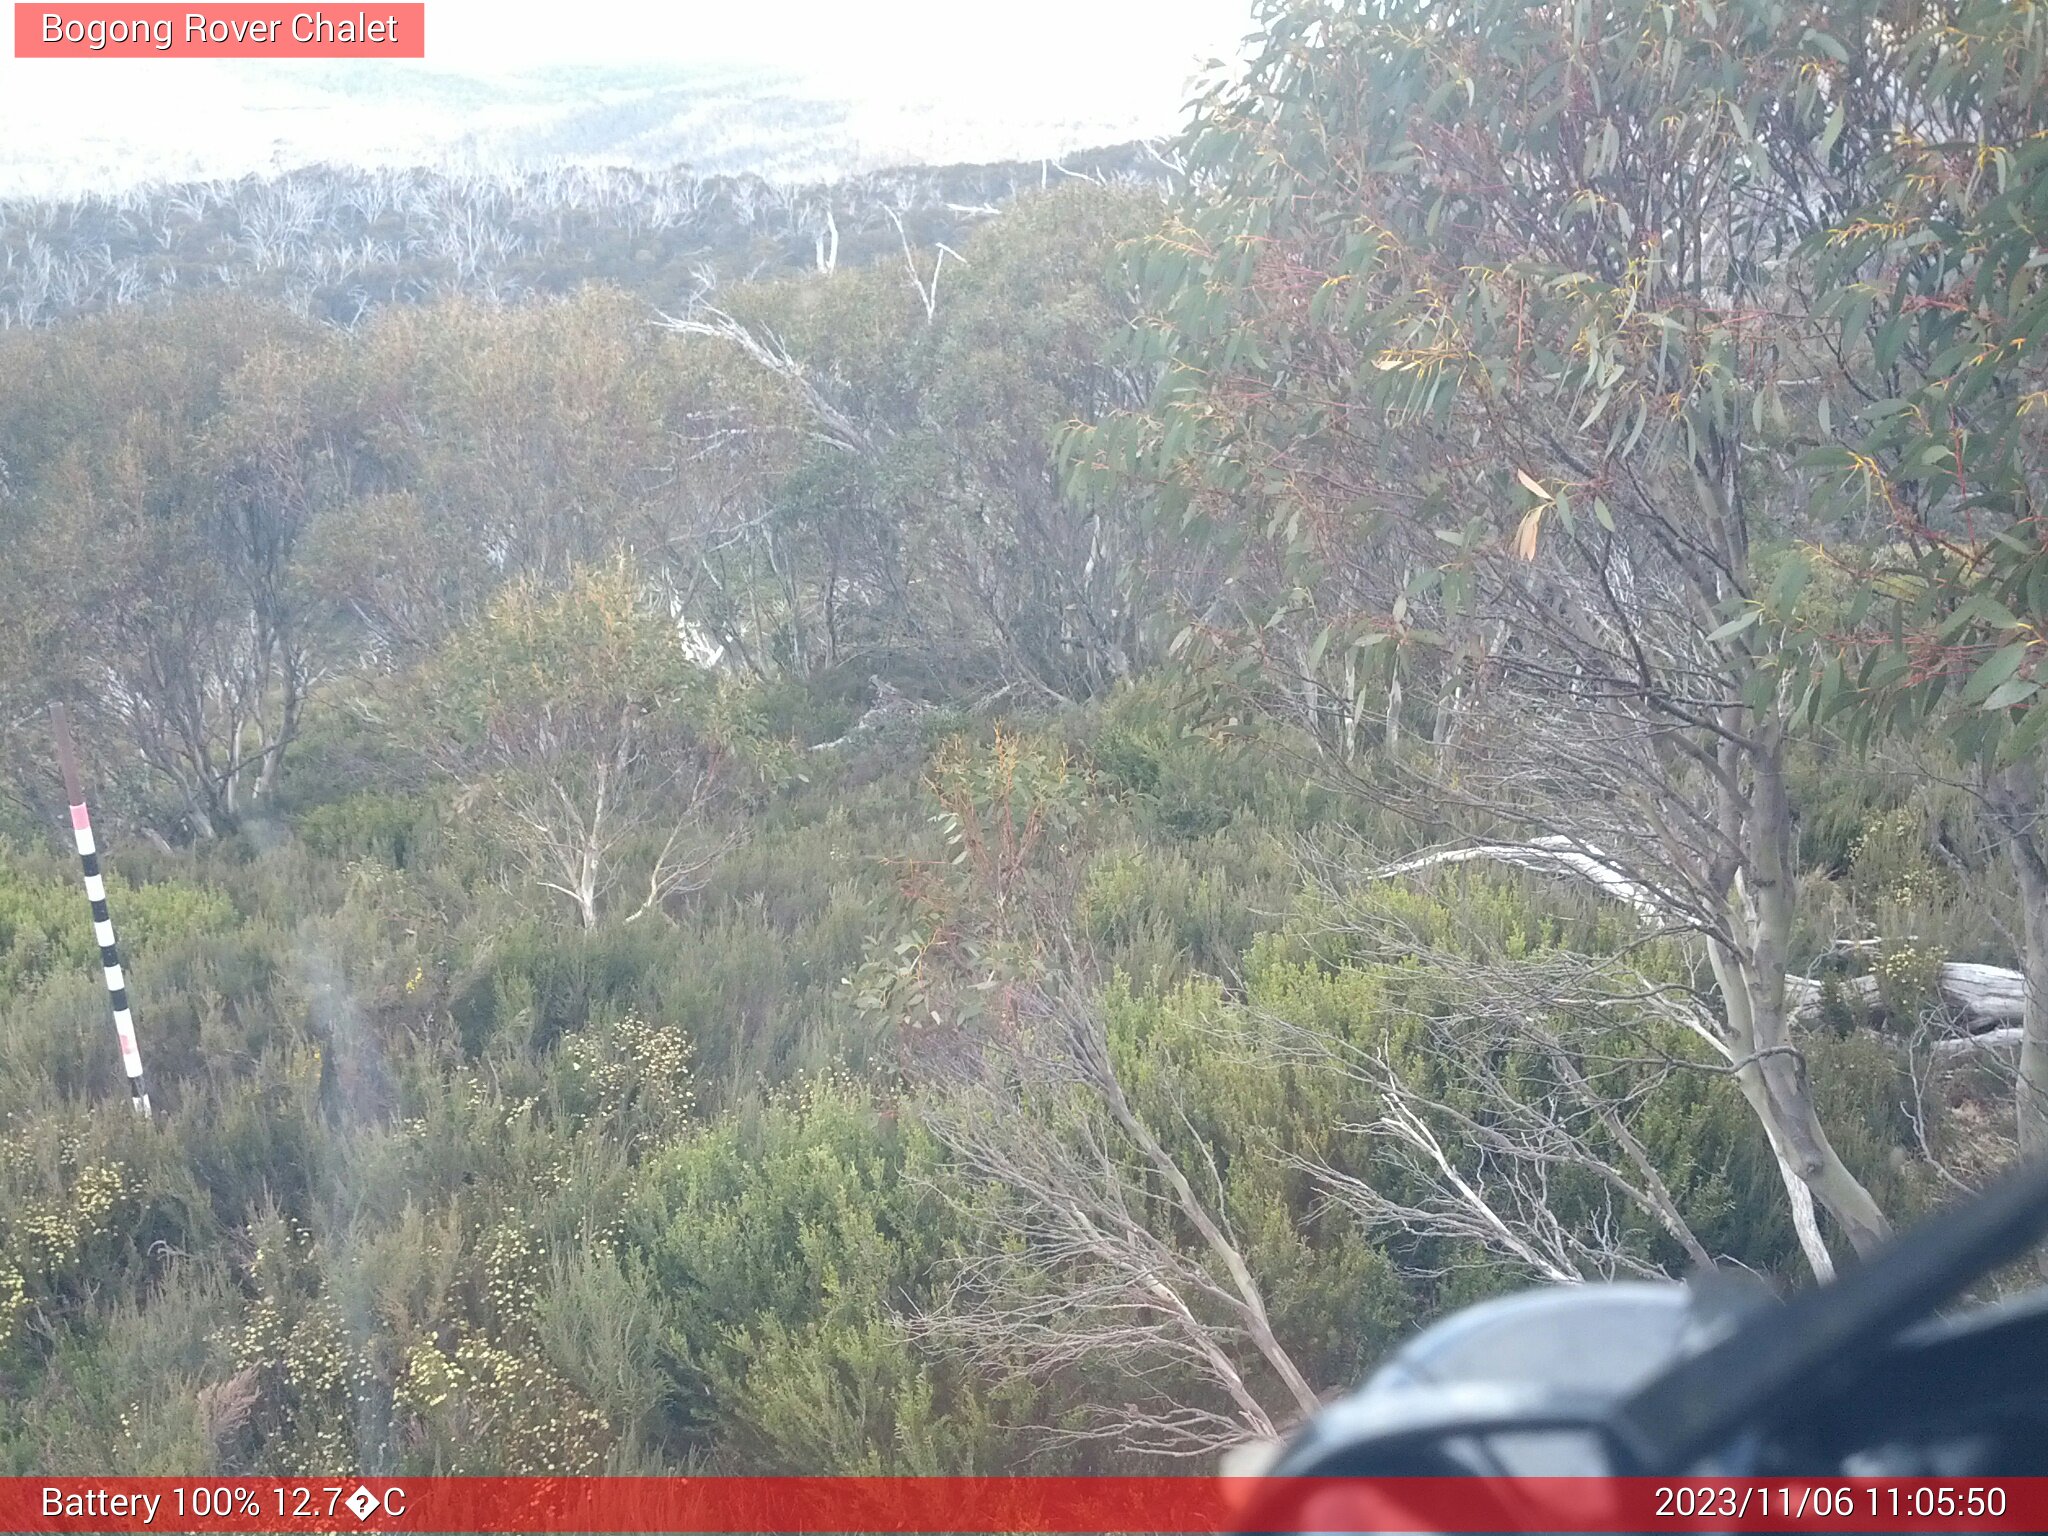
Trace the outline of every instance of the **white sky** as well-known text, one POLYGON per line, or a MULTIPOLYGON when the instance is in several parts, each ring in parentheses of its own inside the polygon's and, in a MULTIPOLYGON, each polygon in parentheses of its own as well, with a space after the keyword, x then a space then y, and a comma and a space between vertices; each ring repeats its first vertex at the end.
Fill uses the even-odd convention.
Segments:
MULTIPOLYGON (((1188 82, 1205 59, 1231 54, 1252 25, 1250 0, 746 0, 428 0, 427 71, 499 76, 560 64, 632 66, 735 63, 788 71, 814 91, 855 102, 879 153, 896 133, 916 144, 915 127, 961 122, 964 149, 985 149, 1014 121, 1019 158, 1062 148, 1029 142, 1055 123, 1073 126, 1078 144, 1167 131, 1178 123, 1188 82)), ((445 117, 412 119, 338 98, 322 79, 325 62, 193 60, 15 60, 0 58, 0 193, 62 191, 147 176, 228 174, 316 158, 425 159, 454 129, 445 117)), ((367 67, 398 88, 419 63, 391 62, 367 67)), ((375 0, 333 0, 330 14, 376 9, 375 0)), ((488 144, 492 123, 461 123, 472 140, 488 144)))
POLYGON ((1228 46, 1250 27, 1250 0, 1018 0, 1007 5, 955 0, 691 0, 667 5, 641 0, 428 0, 429 61, 443 67, 497 70, 553 62, 697 61, 715 59, 916 76, 1001 58, 1034 68, 1119 57, 1142 68, 1166 59, 1181 64, 1228 46))

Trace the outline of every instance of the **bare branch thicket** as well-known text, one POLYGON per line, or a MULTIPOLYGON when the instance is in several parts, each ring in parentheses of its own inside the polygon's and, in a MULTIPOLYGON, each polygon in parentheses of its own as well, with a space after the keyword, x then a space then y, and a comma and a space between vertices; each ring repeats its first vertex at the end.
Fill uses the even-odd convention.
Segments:
MULTIPOLYGON (((1105 1440, 1126 1451, 1181 1456, 1208 1455, 1249 1438, 1269 1439, 1318 1407, 1318 1395, 1273 1329, 1260 1283, 1229 1220, 1215 1163, 1195 1167, 1167 1144, 1127 1098, 1097 1006, 1075 995, 1027 994, 1004 1027, 922 1050, 926 1123, 975 1181, 1001 1191, 1016 1223, 955 1273, 943 1298, 916 1320, 926 1338, 962 1349, 989 1369, 1040 1380, 1083 1364, 1123 1383, 1125 1401, 1099 1405, 1053 1438, 1105 1440)), ((976 1189, 955 1176, 936 1191, 975 1215, 976 1189)))
POLYGON ((1367 1182, 1319 1157, 1288 1158, 1368 1226, 1390 1226, 1414 1236, 1471 1243, 1553 1282, 1666 1273, 1624 1226, 1626 1210, 1660 1230, 1695 1269, 1714 1266, 1632 1123, 1638 1109, 1672 1072, 1726 1068, 1668 1051, 1644 1020, 1711 1038, 1696 992, 1684 985, 1653 982, 1622 958, 1554 949, 1511 956, 1491 953, 1475 934, 1447 946, 1398 916, 1343 898, 1325 886, 1330 936, 1405 958, 1377 1005, 1374 1042, 1361 1043, 1260 1010, 1245 1041, 1264 1058, 1342 1074, 1382 1107, 1378 1119, 1343 1129, 1364 1136, 1401 1177, 1367 1182), (1553 1181, 1573 1180, 1581 1201, 1597 1192, 1601 1207, 1589 1226, 1574 1226, 1558 1216, 1553 1181), (1405 1030, 1404 1071, 1385 1044, 1385 1031, 1405 1030), (1422 1194, 1397 1196, 1397 1183, 1422 1194))
POLYGON ((499 715, 479 742, 448 740, 427 743, 430 757, 466 787, 456 803, 459 813, 478 812, 501 838, 522 881, 570 903, 581 928, 596 927, 608 896, 627 880, 630 857, 646 849, 645 895, 625 920, 632 922, 702 884, 702 875, 731 844, 708 831, 708 812, 722 784, 718 754, 676 742, 646 729, 630 706, 597 721, 581 710, 537 711, 499 715))
MULTIPOLYGON (((1815 1169, 1853 1212, 1858 1185, 1844 1168, 1832 1174, 1827 1161, 1840 1165, 1813 1108, 1803 1054, 1789 1036, 1794 1023, 1813 1019, 1803 981, 1783 972, 1790 910, 1771 912, 1772 934, 1762 951, 1778 968, 1776 1000, 1750 992, 1758 978, 1741 957, 1760 914, 1742 887, 1739 857, 1706 836, 1691 842, 1671 834, 1688 822, 1668 813, 1677 796, 1652 806, 1647 855, 1632 865, 1610 852, 1610 846, 1645 850, 1645 838, 1622 825, 1616 811, 1643 799, 1618 796, 1592 799, 1570 808, 1583 829, 1574 834, 1549 831, 1521 845, 1482 845, 1403 860, 1365 874, 1366 879, 1483 859, 1566 875, 1629 907, 1649 925, 1645 934, 1701 940, 1713 984, 1678 993, 1637 974, 1625 987, 1641 1007, 1705 1041, 1754 1108, 1773 1147, 1801 1250, 1817 1278, 1831 1278, 1835 1265, 1817 1222, 1815 1169), (1698 891, 1671 879, 1708 869, 1708 856, 1726 861, 1732 925, 1714 922, 1698 891), (1660 864, 1661 843, 1698 864, 1660 864), (1584 824, 1606 811, 1595 840, 1584 824)), ((1580 765, 1583 783, 1596 783, 1600 743, 1558 735, 1540 744, 1553 762, 1580 765)), ((1581 957, 1582 963, 1613 975, 1631 975, 1626 957, 1581 957)), ((1480 987, 1517 992, 1510 965, 1476 981, 1480 987)), ((1719 830, 1694 821, 1691 831, 1719 830)))
POLYGON ((825 394, 804 364, 791 353, 785 343, 766 327, 753 327, 699 298, 680 315, 657 313, 657 323, 663 328, 682 335, 714 339, 733 346, 763 370, 791 387, 805 407, 818 440, 841 451, 857 454, 872 452, 873 444, 862 424, 825 394))

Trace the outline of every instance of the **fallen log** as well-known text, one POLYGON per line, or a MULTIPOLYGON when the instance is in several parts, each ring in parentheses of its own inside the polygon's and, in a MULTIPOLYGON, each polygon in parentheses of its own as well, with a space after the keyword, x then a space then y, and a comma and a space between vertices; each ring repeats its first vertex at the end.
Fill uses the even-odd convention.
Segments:
MULTIPOLYGON (((2024 980, 2019 970, 1975 963, 1952 962, 1942 965, 1936 986, 1943 1001, 1962 1023, 1975 1027, 1973 1031, 2022 1022, 2024 1011, 2024 980)), ((1838 993, 1853 1006, 1878 1014, 1884 1011, 1877 977, 1868 975, 1840 979, 1838 993)), ((1795 1018, 1806 1022, 1820 1015, 1824 994, 1823 983, 1806 978, 1787 978, 1795 1018)))
POLYGON ((1938 1057, 1953 1057, 1989 1050, 2017 1048, 2025 1034, 2023 1028, 2018 1025, 1996 1027, 1979 1033, 1950 1036, 1935 1040, 1931 1048, 1938 1057))
MULTIPOLYGON (((1933 1042, 1936 1054, 1947 1056, 2014 1045, 2021 1038, 2025 1004, 2024 978, 2016 969, 1975 963, 1952 962, 1942 965, 1937 980, 1937 992, 1952 1017, 1954 1031, 1933 1042)), ((1837 984, 1838 996, 1868 1017, 1881 1017, 1885 1012, 1877 977, 1867 975, 1841 979, 1837 984)), ((1808 1024, 1818 1018, 1823 1005, 1824 984, 1807 978, 1788 978, 1794 1020, 1808 1024)))
MULTIPOLYGON (((1375 871, 1374 878, 1388 878, 1447 865, 1480 860, 1577 877, 1651 921, 1666 915, 1655 891, 1609 864, 1603 850, 1562 837, 1543 837, 1522 844, 1484 845, 1423 853, 1375 871)), ((1943 1053, 2000 1045, 2017 1038, 2025 1007, 2025 980, 2017 969, 1969 962, 1949 962, 1941 966, 1936 987, 1959 1030, 1936 1045, 1943 1053)), ((1877 977, 1866 975, 1840 979, 1838 994, 1867 1018, 1885 1013, 1877 977)), ((1787 985, 1794 1021, 1810 1023, 1819 1018, 1825 994, 1823 983, 1809 978, 1789 977, 1787 985)), ((1869 939, 1846 946, 1859 949, 1883 942, 1869 939)))
POLYGON ((1650 887, 1623 874, 1607 862, 1601 850, 1563 837, 1545 836, 1520 844, 1483 845, 1435 851, 1418 855, 1375 871, 1373 879, 1384 879, 1446 865, 1485 860, 1539 871, 1577 876, 1591 884, 1600 893, 1628 905, 1646 919, 1654 920, 1664 916, 1664 905, 1650 887))

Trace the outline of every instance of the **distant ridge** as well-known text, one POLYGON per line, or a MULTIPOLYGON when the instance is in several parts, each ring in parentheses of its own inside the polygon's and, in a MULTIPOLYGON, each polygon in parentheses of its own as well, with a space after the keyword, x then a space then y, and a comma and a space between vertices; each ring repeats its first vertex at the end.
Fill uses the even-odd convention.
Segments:
POLYGON ((1072 178, 1164 186, 1170 165, 1155 145, 1127 143, 1045 160, 891 168, 805 184, 778 183, 765 177, 566 163, 522 172, 317 166, 273 174, 142 187, 115 194, 0 200, 0 327, 44 325, 112 306, 230 288, 275 297, 309 316, 347 325, 374 308, 460 292, 507 302, 603 280, 671 303, 706 283, 899 259, 903 243, 958 242, 967 227, 1023 192, 1072 178))
POLYGON ((775 182, 817 183, 909 164, 1018 160, 1162 134, 1176 126, 1178 98, 1151 91, 1144 107, 1044 81, 1038 90, 945 91, 939 87, 862 94, 787 70, 744 65, 566 65, 489 75, 368 64, 218 69, 205 60, 131 72, 117 108, 101 100, 85 121, 60 77, 16 61, 0 61, 0 195, 59 197, 152 184, 292 171, 320 164, 358 168, 435 167, 516 175, 571 164, 623 165, 648 171, 683 164, 704 175, 756 174, 775 182))

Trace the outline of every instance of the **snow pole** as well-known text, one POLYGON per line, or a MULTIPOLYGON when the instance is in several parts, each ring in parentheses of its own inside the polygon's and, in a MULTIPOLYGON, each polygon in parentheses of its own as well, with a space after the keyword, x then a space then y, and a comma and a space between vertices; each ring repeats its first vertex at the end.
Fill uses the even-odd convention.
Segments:
POLYGON ((54 730, 76 847, 81 861, 84 882, 122 1060, 134 1107, 147 1118, 152 1114, 123 973, 110 916, 106 892, 65 709, 61 703, 51 706, 54 730))

